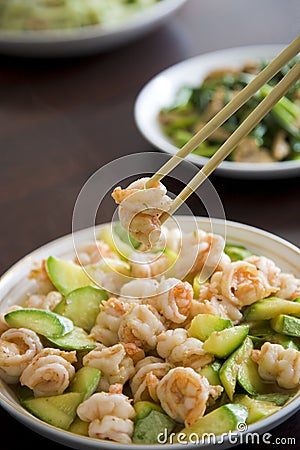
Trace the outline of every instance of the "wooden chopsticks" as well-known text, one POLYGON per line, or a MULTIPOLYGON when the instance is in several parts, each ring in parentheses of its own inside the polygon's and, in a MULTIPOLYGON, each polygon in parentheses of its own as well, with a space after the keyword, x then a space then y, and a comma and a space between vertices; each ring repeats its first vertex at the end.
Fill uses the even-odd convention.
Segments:
MULTIPOLYGON (((237 145, 263 118, 297 81, 300 77, 300 61, 298 61, 263 100, 261 102, 209 160, 202 168, 199 172, 188 184, 175 199, 169 212, 161 215, 160 220, 161 224, 180 207, 186 200, 206 179, 216 168, 231 152, 237 145)), ((171 172, 180 162, 208 137, 245 103, 287 63, 300 52, 300 36, 299 36, 286 48, 234 98, 196 134, 156 173, 148 180, 146 187, 148 188, 171 172)))

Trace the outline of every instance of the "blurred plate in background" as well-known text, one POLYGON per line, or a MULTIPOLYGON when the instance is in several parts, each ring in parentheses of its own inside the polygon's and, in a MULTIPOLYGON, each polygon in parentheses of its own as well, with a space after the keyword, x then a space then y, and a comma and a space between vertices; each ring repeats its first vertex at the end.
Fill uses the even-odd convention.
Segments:
POLYGON ((16 31, 0 30, 0 53, 19 56, 42 57, 55 57, 78 56, 108 50, 130 42, 144 35, 154 29, 161 24, 173 13, 188 0, 163 0, 156 4, 134 14, 114 25, 92 25, 79 28, 74 28, 59 30, 23 31, 16 31))
MULTIPOLYGON (((137 126, 142 135, 156 148, 172 155, 176 153, 178 149, 163 132, 157 116, 162 108, 169 106, 173 102, 178 89, 186 85, 198 87, 204 78, 212 71, 227 68, 241 68, 244 64, 254 61, 265 61, 270 60, 277 56, 285 45, 262 45, 231 48, 200 55, 181 62, 159 73, 146 84, 139 94, 136 100, 134 113, 137 126)), ((300 160, 258 163, 223 161, 215 172, 220 175, 234 178, 257 179, 282 178, 300 175, 300 160)), ((191 153, 186 159, 202 167, 207 162, 208 158, 191 153)))

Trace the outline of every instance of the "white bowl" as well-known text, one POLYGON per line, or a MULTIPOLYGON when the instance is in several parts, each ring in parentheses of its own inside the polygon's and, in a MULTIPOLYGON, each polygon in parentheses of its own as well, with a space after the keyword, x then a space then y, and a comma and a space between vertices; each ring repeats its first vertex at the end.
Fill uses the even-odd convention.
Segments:
MULTIPOLYGON (((264 255, 272 259, 285 271, 290 271, 300 278, 300 250, 290 243, 270 233, 244 224, 226 221, 226 237, 228 241, 246 245, 254 253, 264 255)), ((17 263, 4 274, 0 281, 0 310, 4 310, 9 306, 16 303, 22 303, 25 296, 32 287, 32 282, 26 278, 34 263, 52 255, 63 258, 74 255, 73 240, 72 235, 68 235, 52 242, 32 252, 17 263)), ((112 443, 74 434, 51 426, 33 416, 20 405, 12 391, 4 382, 0 380, 0 405, 19 421, 36 432, 50 439, 73 448, 83 450, 91 449, 96 450, 110 448, 127 450, 128 446, 117 443, 112 443)), ((247 433, 253 432, 262 433, 276 426, 290 417, 300 408, 300 391, 297 395, 277 412, 269 417, 249 426, 247 433)), ((210 219, 200 217, 195 219, 199 227, 207 231, 211 231, 211 222, 214 233, 224 233, 224 221, 217 219, 210 219)), ((195 223, 194 218, 183 216, 176 216, 180 225, 183 230, 193 229, 195 223)), ((91 237, 91 229, 85 229, 76 233, 76 245, 84 244, 91 237)), ((180 444, 165 445, 168 450, 182 448, 180 444)), ((223 444, 218 448, 227 448, 233 445, 225 438, 223 444)), ((210 444, 200 444, 200 449, 212 449, 210 444)), ((153 445, 146 448, 161 449, 161 445, 153 445)), ((99 225, 96 230, 97 234, 104 225, 99 225)), ((135 445, 137 449, 145 449, 145 446, 135 445)))
MULTIPOLYGON (((157 148, 173 155, 179 150, 163 133, 158 120, 158 114, 161 108, 171 104, 178 89, 184 85, 198 86, 208 73, 214 70, 226 67, 240 68, 249 61, 270 60, 279 54, 284 47, 283 45, 263 45, 232 48, 200 55, 181 62, 168 68, 151 79, 142 89, 136 99, 134 111, 135 122, 142 135, 157 148)), ((237 178, 259 179, 292 177, 300 174, 300 161, 290 161, 267 163, 243 163, 224 161, 219 166, 215 172, 220 175, 237 178)), ((204 165, 209 159, 192 153, 186 159, 200 166, 204 165)))
POLYGON ((131 16, 119 23, 113 26, 95 25, 78 28, 58 30, 27 31, 23 32, 0 30, 0 52, 2 53, 20 56, 46 57, 79 56, 111 49, 120 46, 146 34, 162 23, 173 13, 187 1, 185 0, 164 0, 131 16))

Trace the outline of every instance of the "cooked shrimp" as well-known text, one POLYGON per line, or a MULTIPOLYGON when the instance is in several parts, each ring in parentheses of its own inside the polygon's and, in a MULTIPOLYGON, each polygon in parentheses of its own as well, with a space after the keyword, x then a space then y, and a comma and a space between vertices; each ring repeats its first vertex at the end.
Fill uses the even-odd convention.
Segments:
POLYGON ((110 272, 104 272, 100 267, 99 269, 95 266, 93 266, 93 270, 89 271, 89 273, 92 278, 96 283, 100 287, 108 292, 112 296, 120 295, 120 291, 123 285, 128 282, 129 278, 125 275, 116 271, 110 272))
POLYGON ((29 275, 29 279, 35 280, 35 281, 37 285, 39 295, 40 294, 47 294, 51 291, 55 290, 55 287, 51 281, 48 275, 46 268, 46 260, 43 260, 40 266, 36 265, 36 268, 32 270, 31 271, 29 275))
POLYGON ((153 215, 144 213, 140 213, 134 216, 131 220, 128 227, 131 234, 135 239, 144 244, 145 249, 152 247, 160 238, 161 234, 161 226, 159 218, 159 213, 157 210, 156 215, 153 215))
POLYGON ((183 323, 187 318, 189 314, 193 298, 193 287, 187 282, 183 282, 175 278, 168 278, 160 282, 158 289, 158 295, 152 300, 152 304, 158 311, 161 314, 167 319, 178 324, 183 323))
POLYGON ((146 357, 137 363, 135 368, 136 372, 130 381, 130 385, 133 396, 135 402, 143 400, 152 400, 156 402, 158 401, 157 392, 157 387, 159 383, 159 380, 163 378, 166 374, 172 367, 169 363, 166 362, 162 359, 150 356, 146 357))
POLYGON ((165 246, 176 254, 178 254, 182 245, 182 233, 180 229, 178 228, 172 228, 170 229, 163 226, 162 231, 165 237, 165 246))
POLYGON ((280 268, 276 266, 275 262, 270 259, 263 256, 260 256, 252 255, 246 258, 245 257, 245 261, 255 265, 257 269, 265 275, 269 284, 276 289, 277 288, 278 289, 280 285, 280 276, 281 270, 280 268))
POLYGON ((41 352, 37 354, 23 372, 20 378, 20 383, 32 389, 35 397, 52 396, 62 394, 68 386, 75 374, 75 369, 72 363, 76 362, 76 352, 74 351, 67 352, 53 348, 44 348, 41 352))
POLYGON ((163 253, 160 254, 150 253, 133 252, 130 257, 131 269, 131 274, 133 278, 149 278, 160 277, 166 273, 169 267, 169 259, 167 255, 163 253))
POLYGON ((0 377, 8 383, 17 383, 23 371, 31 362, 37 354, 42 351, 43 346, 38 336, 34 331, 24 328, 14 329, 16 328, 11 328, 1 334, 0 343, 0 377))
POLYGON ((211 274, 214 270, 218 270, 220 265, 225 266, 230 262, 230 258, 224 254, 225 241, 222 236, 204 232, 199 230, 196 238, 198 241, 199 247, 197 257, 195 264, 192 269, 193 272, 200 272, 204 270, 204 269, 211 274))
POLYGON ((125 384, 134 374, 135 370, 132 358, 127 354, 123 344, 116 344, 107 348, 105 346, 101 345, 90 351, 88 354, 83 357, 83 366, 91 366, 101 370, 101 376, 98 388, 98 390, 108 391, 110 385, 117 383, 125 384))
POLYGON ((22 309, 22 307, 18 305, 12 305, 4 311, 0 312, 0 337, 2 333, 8 329, 9 329, 9 327, 5 319, 5 315, 10 312, 18 309, 22 309))
POLYGON ((218 293, 214 285, 207 283, 200 286, 199 298, 192 301, 190 313, 190 321, 198 314, 210 314, 222 317, 226 319, 230 319, 235 324, 239 322, 242 318, 242 314, 236 306, 224 297, 218 293))
POLYGON ((150 350, 155 348, 157 343, 157 336, 166 329, 163 320, 163 319, 152 305, 146 305, 132 304, 130 309, 122 318, 118 334, 120 340, 127 343, 131 342, 136 344, 137 346, 145 349, 145 351, 150 350))
MULTIPOLYGON (((159 282, 153 279, 139 280, 134 280, 124 285, 121 290, 121 294, 136 295, 138 300, 144 303, 153 306, 161 315, 175 323, 181 323, 185 321, 189 313, 189 311, 193 297, 193 287, 187 282, 183 282, 174 278, 169 278, 159 282)), ((136 297, 128 297, 132 299, 136 297)))
POLYGON ((31 308, 43 309, 48 310, 53 310, 57 304, 61 301, 63 297, 61 293, 57 291, 50 291, 47 295, 41 294, 35 294, 29 295, 24 304, 24 307, 31 308))
POLYGON ((267 342, 262 345, 261 350, 252 350, 252 358, 258 365, 258 371, 260 376, 267 381, 276 381, 280 387, 287 389, 293 389, 300 385, 300 352, 292 348, 288 348, 286 349, 280 345, 267 342))
POLYGON ((222 272, 217 272, 212 276, 211 281, 212 286, 224 297, 235 305, 239 307, 252 304, 258 300, 264 298, 277 291, 279 289, 270 285, 266 276, 252 264, 246 261, 237 261, 226 266, 222 272))
POLYGON ((129 419, 123 419, 109 415, 105 415, 101 420, 97 419, 92 421, 89 426, 88 431, 89 436, 93 438, 106 439, 124 444, 129 444, 133 441, 130 440, 134 430, 134 422, 129 419))
POLYGON ((191 368, 176 367, 172 369, 163 377, 158 386, 157 390, 157 394, 163 408, 167 414, 179 423, 184 423, 186 427, 193 425, 204 413, 210 396, 217 398, 224 389, 220 386, 211 386, 206 378, 200 375, 191 368))
POLYGON ((279 290, 276 294, 278 297, 289 300, 292 300, 298 297, 300 297, 300 279, 298 279, 292 274, 285 273, 281 273, 279 279, 280 277, 280 286, 279 290))
POLYGON ((201 273, 201 276, 204 280, 209 278, 215 270, 225 266, 230 263, 230 258, 224 254, 225 240, 220 236, 207 233, 202 230, 194 231, 196 232, 183 234, 182 241, 182 246, 180 255, 175 264, 174 269, 177 278, 183 279, 188 273, 201 273))
POLYGON ((220 298, 213 297, 209 300, 193 300, 191 308, 191 313, 188 321, 184 324, 186 328, 190 323, 193 318, 198 314, 210 314, 231 320, 235 324, 239 323, 242 318, 242 314, 238 308, 227 300, 220 298))
POLYGON ((197 370, 213 361, 213 356, 205 352, 202 347, 202 342, 198 339, 188 336, 187 330, 182 328, 178 328, 174 330, 168 330, 160 334, 157 339, 157 353, 169 363, 176 366, 190 367, 197 370))
POLYGON ((110 346, 118 343, 119 341, 118 332, 120 325, 122 317, 125 314, 129 307, 129 304, 119 299, 113 297, 108 300, 104 302, 100 305, 100 311, 96 319, 95 325, 91 330, 91 335, 99 342, 106 346, 110 346))
POLYGON ((128 343, 120 342, 123 346, 125 350, 127 355, 132 359, 134 364, 136 364, 141 360, 145 358, 145 353, 143 349, 139 347, 138 347, 133 343, 128 343))
POLYGON ((132 183, 125 189, 118 187, 114 189, 112 196, 119 206, 119 218, 124 227, 130 232, 132 236, 147 247, 149 247, 159 240, 161 235, 161 225, 159 219, 160 214, 169 210, 172 202, 171 198, 166 195, 167 191, 165 187, 160 183, 156 183, 153 187, 146 189, 145 185, 149 178, 144 177, 132 183))
POLYGON ((139 301, 156 295, 159 284, 158 280, 152 279, 135 279, 123 285, 120 292, 120 296, 128 301, 128 299, 132 300, 131 299, 139 301))
POLYGON ((222 305, 218 302, 214 303, 214 297, 213 297, 209 299, 201 299, 199 300, 193 299, 190 312, 190 318, 189 316, 190 322, 196 315, 201 314, 209 314, 225 318, 227 318, 227 315, 225 310, 222 305))
POLYGON ((162 363, 165 361, 160 358, 155 356, 147 356, 137 363, 135 367, 136 372, 140 369, 150 364, 161 363, 162 363))
POLYGON ((131 437, 133 433, 134 425, 132 420, 135 416, 135 411, 130 402, 129 398, 122 394, 122 386, 118 385, 111 385, 109 392, 100 392, 94 394, 82 403, 81 403, 77 409, 77 413, 80 419, 86 422, 90 422, 88 433, 90 437, 101 439, 107 439, 126 444, 131 443, 131 437))
POLYGON ((111 249, 104 241, 98 241, 94 244, 90 244, 86 246, 78 252, 77 256, 75 259, 75 263, 85 266, 85 265, 94 264, 100 261, 101 259, 106 258, 115 259, 119 259, 118 255, 114 252, 111 249))
POLYGON ((109 415, 125 419, 135 417, 135 411, 131 404, 129 398, 122 394, 122 386, 118 385, 111 385, 109 392, 103 392, 95 393, 88 399, 78 406, 77 412, 82 421, 90 422, 96 419, 102 419, 104 416, 109 415))

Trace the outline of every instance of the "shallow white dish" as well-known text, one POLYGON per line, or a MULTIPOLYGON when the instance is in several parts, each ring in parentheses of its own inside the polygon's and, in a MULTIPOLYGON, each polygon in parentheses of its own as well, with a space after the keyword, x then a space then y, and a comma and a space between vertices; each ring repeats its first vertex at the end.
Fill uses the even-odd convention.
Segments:
POLYGON ((79 56, 108 50, 124 44, 144 35, 165 21, 173 13, 187 1, 185 0, 164 0, 148 8, 129 17, 115 26, 96 25, 64 30, 28 31, 24 32, 6 31, 0 30, 0 53, 21 56, 46 57, 79 56))
MULTIPOLYGON (((300 278, 300 250, 288 242, 270 233, 244 224, 226 221, 226 237, 228 241, 246 245, 254 253, 263 255, 272 259, 285 271, 290 271, 300 278)), ((9 306, 16 303, 21 303, 27 293, 31 288, 31 281, 27 279, 28 274, 32 267, 34 262, 38 262, 51 255, 62 257, 69 257, 74 254, 73 239, 72 235, 68 235, 52 242, 34 251, 17 263, 3 275, 0 281, 0 310, 4 310, 9 306)), ((41 421, 22 408, 8 386, 0 380, 0 405, 16 419, 36 432, 50 439, 73 448, 83 450, 89 449, 94 450, 109 448, 128 450, 128 446, 117 443, 110 443, 91 438, 79 436, 69 432, 58 429, 41 421)), ((249 426, 247 433, 262 433, 273 428, 286 420, 300 408, 300 390, 296 397, 273 415, 249 426)), ((204 230, 224 234, 224 221, 217 219, 210 219, 198 217, 196 221, 198 226, 204 230)), ((184 216, 175 216, 183 230, 195 229, 195 218, 184 216)), ((76 233, 76 245, 82 245, 90 240, 91 228, 76 233)), ((227 448, 233 445, 225 436, 223 443, 217 448, 227 448)), ((164 446, 169 449, 183 448, 178 444, 164 446)), ((200 449, 212 449, 210 444, 200 444, 200 449)), ((161 445, 146 447, 150 448, 161 449, 161 445)), ((145 449, 145 446, 133 445, 138 449, 145 449)), ((99 225, 96 230, 97 234, 104 225, 99 225)))
MULTIPOLYGON (((261 60, 270 60, 277 56, 285 45, 262 45, 231 48, 200 55, 181 62, 168 68, 151 79, 141 90, 135 102, 134 114, 136 125, 143 136, 157 148, 173 155, 179 150, 162 132, 158 119, 158 114, 161 108, 171 104, 178 89, 184 85, 198 86, 208 73, 214 70, 226 67, 240 68, 247 62, 261 60)), ((296 176, 300 174, 300 161, 290 161, 270 163, 242 163, 223 161, 215 172, 223 176, 238 178, 258 179, 277 178, 296 176)), ((200 166, 204 165, 208 159, 191 153, 186 159, 200 166)))

